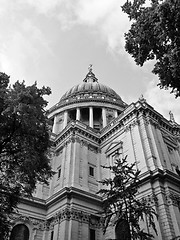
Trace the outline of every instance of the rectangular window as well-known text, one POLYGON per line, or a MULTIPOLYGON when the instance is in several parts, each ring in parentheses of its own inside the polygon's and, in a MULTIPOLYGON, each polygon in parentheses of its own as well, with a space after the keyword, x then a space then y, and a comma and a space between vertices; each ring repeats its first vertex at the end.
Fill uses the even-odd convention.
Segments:
POLYGON ((89 167, 89 174, 90 176, 94 176, 94 167, 90 166, 89 167))
POLYGON ((52 231, 51 234, 51 238, 49 239, 53 240, 54 235, 54 231, 52 231))
POLYGON ((94 229, 90 229, 90 236, 89 240, 95 240, 95 230, 94 229))
POLYGON ((61 174, 61 168, 58 168, 58 180, 60 178, 61 174))

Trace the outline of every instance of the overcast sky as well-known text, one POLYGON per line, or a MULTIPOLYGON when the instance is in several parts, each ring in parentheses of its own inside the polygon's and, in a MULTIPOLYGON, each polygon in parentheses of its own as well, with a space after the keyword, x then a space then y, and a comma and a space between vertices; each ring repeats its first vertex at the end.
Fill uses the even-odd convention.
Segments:
POLYGON ((148 63, 142 67, 136 66, 133 60, 124 50, 124 34, 128 29, 130 25, 127 16, 123 14, 120 7, 125 0, 0 0, 0 71, 7 73, 11 78, 11 83, 17 80, 25 80, 27 86, 37 81, 40 88, 42 85, 49 86, 52 90, 52 95, 48 97, 49 107, 57 103, 65 92, 74 85, 81 83, 88 71, 89 64, 93 64, 93 70, 100 83, 107 85, 115 90, 127 104, 134 102, 143 94, 149 104, 150 104, 165 117, 169 120, 169 111, 171 110, 174 114, 175 120, 180 123, 180 116, 179 111, 180 99, 175 99, 173 95, 164 90, 160 90, 157 86, 158 78, 151 73, 152 67, 152 63, 148 63))

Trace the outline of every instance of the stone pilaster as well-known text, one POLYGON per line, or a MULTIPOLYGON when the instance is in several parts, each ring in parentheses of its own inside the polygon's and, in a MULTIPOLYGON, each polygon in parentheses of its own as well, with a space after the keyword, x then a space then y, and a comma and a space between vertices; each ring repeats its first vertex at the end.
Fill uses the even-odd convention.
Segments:
POLYGON ((76 142, 75 140, 73 147, 74 145, 73 149, 72 158, 73 159, 72 166, 72 186, 76 186, 75 187, 79 186, 79 179, 80 163, 80 144, 78 140, 76 138, 76 142))
POLYGON ((153 149, 151 136, 150 136, 148 127, 149 121, 148 121, 142 117, 140 121, 140 125, 139 127, 141 138, 141 140, 145 156, 146 163, 148 170, 155 170, 156 166, 156 157, 154 155, 153 149))

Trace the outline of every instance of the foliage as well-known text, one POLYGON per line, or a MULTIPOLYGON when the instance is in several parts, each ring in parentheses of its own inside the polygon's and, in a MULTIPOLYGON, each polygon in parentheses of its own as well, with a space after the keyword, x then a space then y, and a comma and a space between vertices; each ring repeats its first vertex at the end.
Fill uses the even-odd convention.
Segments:
POLYGON ((154 216, 156 216, 155 210, 150 206, 145 198, 141 199, 137 199, 137 195, 139 186, 139 179, 140 171, 135 169, 135 164, 128 164, 127 159, 126 161, 127 156, 121 160, 118 156, 116 159, 113 166, 108 166, 110 167, 103 166, 103 168, 106 168, 112 171, 112 178, 106 179, 100 182, 107 187, 101 190, 97 193, 101 194, 104 199, 103 206, 103 213, 105 217, 104 228, 104 234, 107 228, 110 224, 117 225, 120 221, 124 220, 128 224, 128 229, 125 237, 121 236, 122 239, 144 239, 151 239, 154 237, 149 233, 145 232, 140 226, 140 221, 147 221, 148 227, 152 227, 156 233, 156 230, 154 220, 154 216), (128 234, 130 237, 128 238, 128 234))
POLYGON ((143 66, 146 61, 154 59, 155 63, 154 68, 152 72, 158 75, 160 81, 159 86, 165 89, 170 88, 177 98, 180 96, 180 0, 150 0, 148 5, 147 0, 126 0, 126 3, 122 7, 123 11, 128 14, 129 18, 132 23, 131 27, 127 34, 125 34, 125 42, 126 40, 125 48, 129 54, 133 57, 137 65, 143 66))
POLYGON ((52 173, 47 153, 50 146, 50 143, 48 131, 48 121, 44 109, 47 104, 43 97, 45 95, 49 95, 51 92, 49 88, 43 87, 42 89, 38 89, 36 83, 31 86, 25 86, 24 80, 21 84, 18 80, 13 86, 9 86, 9 77, 4 73, 0 73, 0 152, 0 239, 6 239, 10 225, 8 219, 11 214, 16 210, 20 197, 31 196, 36 186, 36 182, 47 183, 48 178, 52 176, 52 173))

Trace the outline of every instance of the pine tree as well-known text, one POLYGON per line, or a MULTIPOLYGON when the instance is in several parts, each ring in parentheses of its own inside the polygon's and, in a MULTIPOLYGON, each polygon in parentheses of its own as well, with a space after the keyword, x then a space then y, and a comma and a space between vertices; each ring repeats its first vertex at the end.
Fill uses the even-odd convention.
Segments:
POLYGON ((121 160, 119 154, 115 161, 113 166, 101 166, 104 168, 109 169, 112 173, 112 178, 105 179, 101 181, 102 184, 108 187, 101 189, 98 193, 104 198, 103 205, 104 224, 103 228, 105 234, 108 226, 112 224, 116 226, 120 225, 125 231, 121 233, 121 240, 134 240, 138 239, 145 240, 149 240, 153 238, 152 234, 145 231, 141 227, 140 221, 146 221, 148 225, 148 229, 150 227, 157 233, 155 225, 154 218, 157 215, 153 207, 148 204, 146 198, 138 199, 137 196, 140 183, 139 176, 140 178, 140 171, 135 169, 135 164, 128 164, 127 160, 127 156, 121 160))

